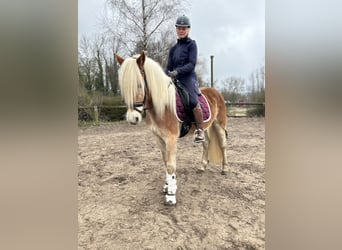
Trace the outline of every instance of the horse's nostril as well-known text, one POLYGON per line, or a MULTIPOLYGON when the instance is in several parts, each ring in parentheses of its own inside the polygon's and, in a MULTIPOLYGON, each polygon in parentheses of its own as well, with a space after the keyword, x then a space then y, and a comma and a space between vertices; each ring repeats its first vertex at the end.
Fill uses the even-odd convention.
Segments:
POLYGON ((136 116, 136 122, 140 121, 139 120, 138 116, 137 118, 136 116))

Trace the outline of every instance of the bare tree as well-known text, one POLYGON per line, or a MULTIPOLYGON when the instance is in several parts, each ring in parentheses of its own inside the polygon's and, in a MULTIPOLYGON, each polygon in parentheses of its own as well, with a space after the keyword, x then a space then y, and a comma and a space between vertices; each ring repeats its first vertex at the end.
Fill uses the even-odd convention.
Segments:
POLYGON ((232 102, 236 102, 243 97, 245 90, 245 81, 243 78, 237 77, 228 77, 221 82, 223 87, 222 89, 222 93, 225 99, 230 101, 232 102))
POLYGON ((258 77, 259 89, 261 90, 265 89, 265 68, 266 67, 262 66, 259 68, 259 72, 258 76, 260 77, 258 77))
POLYGON ((205 86, 209 86, 209 82, 205 82, 203 78, 203 75, 207 73, 207 70, 205 62, 205 58, 203 58, 199 56, 197 62, 196 67, 195 69, 198 80, 199 86, 201 87, 205 86))
POLYGON ((160 53, 163 55, 165 49, 159 47, 163 44, 159 43, 163 41, 165 46, 169 48, 171 43, 166 41, 166 38, 170 38, 170 36, 163 36, 167 34, 166 30, 170 30, 177 16, 184 12, 183 10, 188 1, 174 0, 165 1, 155 0, 142 0, 138 1, 130 0, 108 0, 108 4, 112 13, 111 14, 111 18, 108 18, 106 26, 110 32, 121 38, 124 42, 126 51, 130 54, 140 53, 142 50, 146 50, 150 54, 160 58, 160 55, 156 56, 155 47, 154 45, 158 44, 160 53), (113 20, 108 23, 109 19, 113 20))
POLYGON ((261 67, 250 74, 249 79, 251 85, 250 88, 248 96, 249 96, 249 100, 253 102, 261 102, 259 103, 265 102, 265 77, 264 66, 261 66, 261 67))
POLYGON ((97 70, 95 80, 95 90, 98 91, 103 92, 105 95, 106 93, 106 89, 104 75, 103 70, 102 57, 100 53, 100 49, 97 49, 96 52, 96 57, 95 57, 97 64, 97 70))
POLYGON ((79 75, 80 87, 85 89, 89 91, 93 90, 95 88, 94 81, 95 80, 96 64, 95 57, 91 41, 87 38, 83 36, 81 40, 78 53, 79 75))
POLYGON ((115 95, 119 94, 118 74, 118 70, 119 66, 115 59, 114 58, 114 53, 116 53, 121 50, 124 46, 124 42, 122 38, 121 37, 117 37, 113 30, 109 29, 107 29, 107 31, 103 33, 103 37, 105 37, 105 43, 103 49, 103 57, 105 68, 105 81, 107 88, 107 93, 111 92, 115 95))
POLYGON ((109 45, 109 46, 106 51, 109 51, 108 55, 103 56, 105 60, 106 78, 107 86, 109 87, 109 91, 111 91, 114 95, 118 95, 119 94, 119 90, 118 73, 119 66, 115 59, 114 58, 114 53, 118 52, 120 45, 120 41, 118 40, 113 39, 109 45))

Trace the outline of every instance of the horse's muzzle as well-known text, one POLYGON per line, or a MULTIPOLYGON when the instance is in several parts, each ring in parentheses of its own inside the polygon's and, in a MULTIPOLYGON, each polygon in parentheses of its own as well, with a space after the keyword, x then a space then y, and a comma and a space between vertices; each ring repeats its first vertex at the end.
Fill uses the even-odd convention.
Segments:
POLYGON ((133 125, 137 125, 139 122, 139 118, 138 117, 134 118, 137 120, 134 122, 131 121, 130 124, 133 125))
POLYGON ((126 116, 127 122, 133 125, 136 125, 141 122, 142 118, 142 115, 138 112, 135 110, 129 110, 126 114, 126 116))

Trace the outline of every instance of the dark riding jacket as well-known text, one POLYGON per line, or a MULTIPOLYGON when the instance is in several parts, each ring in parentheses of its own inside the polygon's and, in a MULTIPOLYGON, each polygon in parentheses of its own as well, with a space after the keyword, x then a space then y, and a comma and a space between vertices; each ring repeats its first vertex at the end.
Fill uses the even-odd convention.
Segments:
POLYGON ((178 73, 177 78, 190 93, 190 107, 193 108, 197 105, 198 101, 198 96, 200 93, 198 88, 198 84, 197 77, 195 72, 195 68, 197 60, 197 46, 195 41, 188 37, 184 38, 178 39, 176 44, 170 49, 169 53, 167 66, 165 72, 176 70, 178 73))

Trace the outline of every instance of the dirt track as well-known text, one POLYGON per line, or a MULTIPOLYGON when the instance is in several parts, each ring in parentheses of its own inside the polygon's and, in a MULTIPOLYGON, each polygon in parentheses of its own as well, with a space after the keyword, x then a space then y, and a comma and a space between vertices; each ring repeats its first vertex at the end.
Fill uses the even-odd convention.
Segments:
POLYGON ((144 124, 132 126, 123 121, 97 127, 79 128, 79 147, 78 157, 79 175, 78 199, 79 203, 79 249, 265 249, 265 133, 264 118, 229 118, 227 128, 229 136, 228 147, 228 160, 231 170, 230 176, 221 176, 219 165, 210 165, 204 174, 197 172, 201 157, 202 147, 192 142, 192 137, 179 139, 177 161, 177 204, 174 208, 165 206, 162 191, 165 179, 165 169, 162 163, 160 151, 157 147, 152 134, 144 124))

